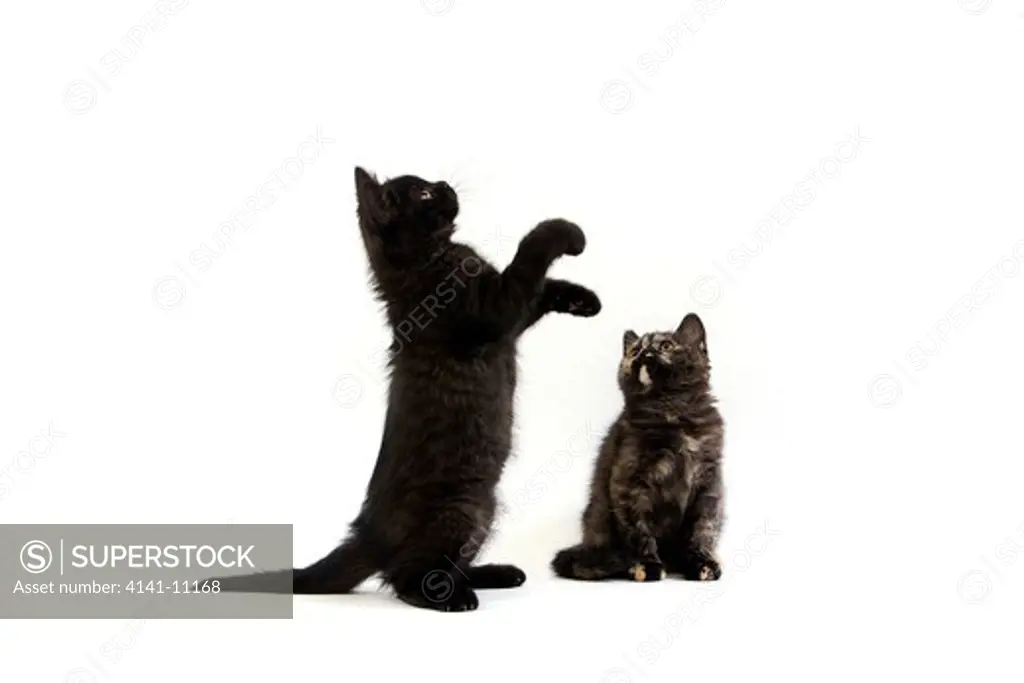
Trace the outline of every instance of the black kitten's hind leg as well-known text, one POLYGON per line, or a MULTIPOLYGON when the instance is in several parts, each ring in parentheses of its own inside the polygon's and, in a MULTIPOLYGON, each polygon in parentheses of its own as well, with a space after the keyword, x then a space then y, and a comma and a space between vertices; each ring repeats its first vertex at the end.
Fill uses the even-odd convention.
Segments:
POLYGON ((600 580, 619 579, 643 582, 660 581, 665 575, 664 569, 660 562, 653 560, 636 559, 625 553, 608 546, 590 546, 578 545, 558 552, 551 564, 552 568, 556 575, 564 578, 595 581, 600 580))
POLYGON ((490 522, 490 509, 474 507, 468 511, 455 505, 432 510, 427 522, 417 531, 416 541, 405 545, 394 560, 392 567, 384 576, 393 587, 398 598, 412 606, 444 612, 462 612, 476 610, 479 604, 469 572, 477 551, 483 545, 490 522))
POLYGON ((489 564, 468 567, 466 571, 469 584, 473 589, 507 589, 521 586, 527 579, 524 571, 513 565, 489 564))
POLYGON ((445 612, 463 612, 476 610, 479 605, 477 596, 465 575, 449 563, 447 569, 438 569, 404 572, 393 580, 396 597, 411 606, 445 612))

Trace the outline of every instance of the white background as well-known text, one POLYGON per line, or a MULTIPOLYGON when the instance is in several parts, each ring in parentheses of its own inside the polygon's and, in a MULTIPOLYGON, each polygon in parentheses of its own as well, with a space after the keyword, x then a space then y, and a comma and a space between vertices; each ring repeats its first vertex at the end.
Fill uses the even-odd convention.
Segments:
POLYGON ((369 290, 354 214, 353 167, 453 181, 462 193, 461 237, 504 266, 519 237, 544 217, 567 216, 586 229, 589 248, 553 271, 597 289, 605 308, 595 320, 549 317, 522 341, 516 455, 501 486, 508 510, 484 559, 517 562, 530 574, 522 590, 486 593, 474 614, 444 615, 407 608, 368 585, 363 595, 296 600, 294 620, 277 622, 57 621, 0 623, 0 678, 13 681, 293 681, 415 676, 415 680, 570 681, 731 680, 777 672, 791 680, 986 676, 1017 671, 1024 582, 1020 425, 1024 111, 1024 0, 944 0, 770 3, 746 0, 555 3, 545 0, 327 3, 171 2, 158 29, 138 28, 154 10, 151 0, 102 3, 19 3, 6 9, 0 35, 4 67, 1 270, 0 522, 293 523, 298 564, 318 559, 341 537, 359 505, 377 451, 384 399, 378 356, 388 336, 369 290), (727 435, 728 526, 721 545, 725 577, 715 589, 685 583, 584 585, 553 580, 546 565, 556 550, 575 541, 597 441, 620 407, 614 376, 623 329, 671 328, 691 309, 705 320, 727 435), (286 182, 272 204, 234 234, 221 255, 204 262, 220 231, 275 174, 286 182), (815 199, 792 215, 779 208, 787 196, 811 187, 815 199))

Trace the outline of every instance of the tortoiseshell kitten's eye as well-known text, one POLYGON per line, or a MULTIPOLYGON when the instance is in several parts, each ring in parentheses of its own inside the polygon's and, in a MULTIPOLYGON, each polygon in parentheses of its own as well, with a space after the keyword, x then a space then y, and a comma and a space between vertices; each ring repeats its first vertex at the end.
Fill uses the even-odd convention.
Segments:
POLYGON ((671 350, 674 346, 672 342, 667 340, 663 340, 659 345, 660 351, 667 351, 671 350))

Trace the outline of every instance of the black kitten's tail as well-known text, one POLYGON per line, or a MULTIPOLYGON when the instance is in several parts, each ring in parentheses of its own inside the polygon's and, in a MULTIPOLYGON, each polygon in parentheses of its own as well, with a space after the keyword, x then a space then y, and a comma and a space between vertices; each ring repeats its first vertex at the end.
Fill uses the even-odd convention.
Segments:
POLYGON ((639 581, 657 580, 661 578, 661 568, 646 562, 632 560, 627 554, 608 546, 593 546, 578 545, 559 551, 550 565, 557 576, 565 578, 583 580, 625 579, 639 581))
POLYGON ((220 590, 227 592, 286 594, 340 594, 350 592, 377 571, 358 536, 351 536, 323 559, 307 567, 299 569, 288 569, 245 575, 211 578, 206 581, 220 581, 220 590))

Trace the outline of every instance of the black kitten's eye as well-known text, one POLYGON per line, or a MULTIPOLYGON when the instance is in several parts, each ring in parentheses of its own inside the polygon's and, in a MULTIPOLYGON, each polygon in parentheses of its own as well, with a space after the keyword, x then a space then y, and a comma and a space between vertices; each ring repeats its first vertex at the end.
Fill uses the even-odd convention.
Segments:
POLYGON ((433 192, 429 189, 422 189, 419 194, 419 198, 422 200, 429 200, 433 198, 433 192))

